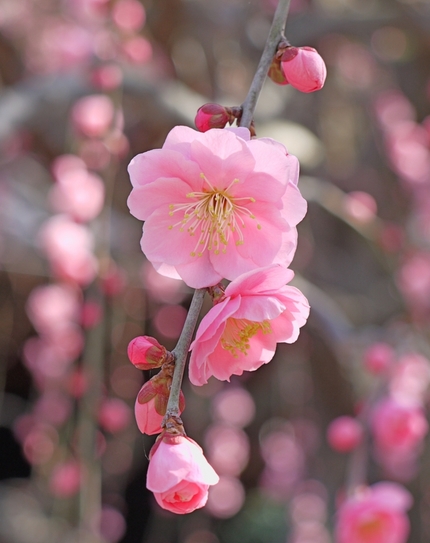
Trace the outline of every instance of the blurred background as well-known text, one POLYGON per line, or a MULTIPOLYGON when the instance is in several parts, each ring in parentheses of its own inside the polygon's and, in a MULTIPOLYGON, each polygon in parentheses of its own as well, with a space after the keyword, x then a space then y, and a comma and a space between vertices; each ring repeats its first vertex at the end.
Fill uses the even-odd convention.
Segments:
POLYGON ((155 438, 141 435, 132 416, 137 392, 151 373, 136 370, 127 359, 127 344, 136 336, 148 333, 172 350, 180 333, 192 293, 183 283, 159 276, 140 252, 141 223, 129 215, 126 201, 131 188, 126 168, 133 155, 161 146, 169 130, 178 123, 192 126, 196 110, 207 101, 239 106, 245 98, 265 42, 277 1, 269 0, 0 0, 0 539, 2 543, 90 542, 129 543, 324 543, 332 542, 335 511, 351 473, 365 483, 388 479, 404 483, 413 495, 410 543, 430 541, 430 456, 426 441, 430 345, 430 10, 428 0, 292 0, 286 35, 293 46, 315 46, 327 64, 328 76, 324 89, 311 95, 266 80, 255 114, 256 134, 280 140, 301 162, 300 190, 309 202, 309 213, 299 227, 299 247, 291 267, 312 308, 310 320, 294 345, 280 345, 272 363, 228 383, 213 381, 200 389, 184 382, 187 406, 183 416, 188 435, 200 443, 221 478, 204 509, 182 517, 161 510, 145 487, 147 456, 155 438), (364 439, 359 453, 325 436, 330 422, 341 415, 359 423, 364 439), (398 429, 390 443, 379 432, 391 422, 398 429))

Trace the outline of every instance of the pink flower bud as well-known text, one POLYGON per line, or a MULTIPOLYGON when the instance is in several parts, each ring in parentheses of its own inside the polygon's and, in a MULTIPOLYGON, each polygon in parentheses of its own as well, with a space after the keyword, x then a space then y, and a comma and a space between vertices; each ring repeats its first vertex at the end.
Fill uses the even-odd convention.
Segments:
POLYGON ((195 119, 195 125, 200 132, 205 132, 213 128, 224 128, 228 122, 232 120, 229 112, 229 108, 225 108, 225 107, 215 103, 207 103, 200 107, 197 112, 195 119))
POLYGON ((348 416, 342 416, 333 420, 330 424, 327 431, 327 440, 331 447, 335 450, 343 453, 350 452, 358 446, 362 440, 363 434, 363 428, 359 421, 352 417, 348 416))
POLYGON ((287 47, 281 58, 281 65, 286 79, 288 83, 298 90, 307 93, 319 90, 323 87, 327 73, 326 67, 323 59, 314 48, 308 47, 287 47))
POLYGON ((186 514, 202 507, 206 504, 208 497, 208 490, 209 486, 217 484, 219 477, 207 461, 200 446, 190 438, 183 436, 170 436, 165 434, 155 443, 150 453, 150 461, 147 474, 147 488, 153 492, 157 502, 162 508, 178 514, 186 514))
POLYGON ((143 370, 147 370, 160 367, 166 360, 167 351, 165 347, 160 344, 156 339, 148 336, 138 336, 131 341, 128 346, 128 355, 129 359, 136 368, 143 370))

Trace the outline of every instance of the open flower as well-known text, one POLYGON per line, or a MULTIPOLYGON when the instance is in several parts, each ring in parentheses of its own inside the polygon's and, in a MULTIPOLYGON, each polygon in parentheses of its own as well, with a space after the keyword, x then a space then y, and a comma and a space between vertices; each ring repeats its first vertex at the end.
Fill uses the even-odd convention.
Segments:
POLYGON ((297 288, 285 285, 295 276, 292 271, 279 265, 274 265, 241 275, 227 286, 224 296, 204 317, 197 331, 196 337, 191 346, 192 351, 189 368, 189 378, 194 385, 204 385, 211 375, 221 380, 228 380, 232 374, 241 375, 244 370, 253 371, 273 358, 278 342, 293 343, 299 335, 299 328, 305 324, 309 313, 308 301, 297 288))
POLYGON ((218 482, 219 477, 207 461, 200 446, 190 438, 183 436, 170 436, 166 434, 155 443, 150 453, 150 460, 147 475, 147 488, 152 491, 158 504, 163 508, 178 514, 186 514, 204 506, 208 497, 208 488, 218 482))
POLYGON ((274 263, 290 264, 295 252, 297 243, 296 225, 304 218, 307 206, 297 187, 298 175, 298 162, 295 156, 289 155, 281 144, 267 138, 250 140, 250 131, 244 128, 226 129, 211 129, 203 133, 184 126, 177 126, 171 130, 162 148, 137 155, 128 166, 133 187, 128 203, 132 214, 145 222, 141 246, 148 259, 161 274, 183 279, 192 288, 201 288, 214 285, 224 278, 232 280, 242 273, 274 263))
POLYGON ((336 530, 336 543, 406 543, 409 532, 409 521, 405 512, 412 505, 412 498, 409 492, 398 484, 389 482, 381 482, 364 489, 356 495, 347 499, 339 509, 336 530))

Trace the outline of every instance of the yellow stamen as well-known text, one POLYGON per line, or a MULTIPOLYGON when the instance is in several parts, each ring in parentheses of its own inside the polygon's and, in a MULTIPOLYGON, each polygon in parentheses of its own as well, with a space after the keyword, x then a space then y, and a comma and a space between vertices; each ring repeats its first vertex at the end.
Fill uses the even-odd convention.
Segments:
POLYGON ((245 319, 240 319, 228 318, 225 329, 221 339, 221 346, 226 350, 228 350, 236 359, 240 353, 247 355, 247 351, 250 347, 249 340, 261 330, 263 334, 268 334, 273 332, 269 321, 256 322, 245 319))

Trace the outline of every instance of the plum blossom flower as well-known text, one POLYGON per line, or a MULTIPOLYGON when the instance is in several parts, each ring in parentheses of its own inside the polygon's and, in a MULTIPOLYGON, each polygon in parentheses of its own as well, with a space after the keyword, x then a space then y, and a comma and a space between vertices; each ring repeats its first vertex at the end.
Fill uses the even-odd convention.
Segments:
MULTIPOLYGON (((171 382, 171 377, 166 370, 161 370, 157 375, 153 377, 142 386, 137 396, 135 404, 135 416, 138 427, 141 432, 150 435, 161 433, 162 429, 161 424, 165 415, 170 392, 171 382)), ((185 398, 181 390, 179 400, 179 412, 182 413, 185 408, 185 398)))
POLYGON ((152 491, 158 504, 163 508, 178 514, 186 514, 204 506, 207 502, 209 486, 217 484, 219 477, 207 461, 200 446, 190 438, 183 436, 172 436, 165 434, 155 443, 150 453, 150 460, 147 475, 147 488, 152 491))
POLYGON ((194 385, 204 385, 210 376, 214 376, 221 380, 228 380, 232 374, 241 375, 244 370, 253 371, 273 358, 278 342, 293 343, 298 337, 300 327, 304 325, 309 313, 308 301, 297 288, 285 285, 293 278, 294 272, 277 264, 246 273, 230 283, 220 301, 209 311, 200 324, 194 341, 191 346, 192 351, 189 368, 189 378, 194 385))
POLYGON ((297 187, 298 175, 298 162, 295 156, 289 155, 281 144, 269 139, 251 139, 247 128, 211 129, 203 133, 178 125, 168 135, 162 149, 151 150, 136 156, 128 166, 133 189, 128 200, 131 213, 137 218, 145 221, 141 247, 148 259, 161 274, 182 279, 193 288, 213 286, 224 278, 232 280, 243 273, 275 263, 290 264, 295 252, 297 243, 296 225, 304 218, 307 206, 297 187))
POLYGON ((371 486, 345 501, 339 510, 336 531, 336 543, 406 543, 409 532, 409 521, 405 512, 412 505, 412 498, 408 491, 398 484, 389 482, 381 482, 371 486))

